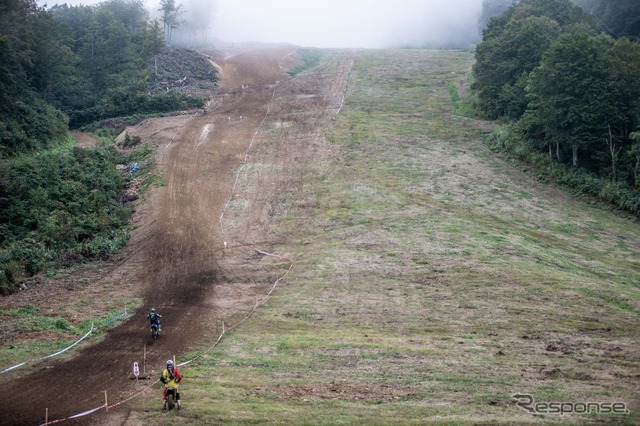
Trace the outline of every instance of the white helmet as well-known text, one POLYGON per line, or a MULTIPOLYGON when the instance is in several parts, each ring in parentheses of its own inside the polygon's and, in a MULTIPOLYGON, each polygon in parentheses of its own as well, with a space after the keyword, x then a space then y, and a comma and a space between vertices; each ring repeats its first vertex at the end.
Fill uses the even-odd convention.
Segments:
POLYGON ((167 367, 173 366, 173 362, 170 358, 166 363, 167 367))

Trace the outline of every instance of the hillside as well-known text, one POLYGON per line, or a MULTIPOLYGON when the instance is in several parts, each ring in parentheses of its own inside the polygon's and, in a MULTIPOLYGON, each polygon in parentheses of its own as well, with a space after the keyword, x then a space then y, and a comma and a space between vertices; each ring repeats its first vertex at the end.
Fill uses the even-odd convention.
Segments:
MULTIPOLYGON (((448 86, 469 74, 473 58, 470 53, 438 51, 324 51, 318 66, 288 78, 282 65, 292 62, 289 48, 239 54, 221 63, 221 91, 208 115, 147 120, 128 130, 157 148, 157 165, 167 184, 152 191, 136 212, 137 230, 119 261, 98 270, 85 269, 65 279, 67 291, 45 297, 41 292, 25 292, 2 300, 3 322, 36 318, 45 312, 67 318, 72 325, 91 319, 90 299, 111 301, 104 308, 114 316, 125 302, 141 307, 126 321, 63 360, 50 360, 0 377, 1 383, 14 389, 14 395, 1 403, 2 423, 42 422, 45 404, 37 397, 65 382, 64 400, 49 400, 50 420, 101 406, 107 388, 110 408, 87 417, 86 424, 163 424, 266 423, 361 424, 488 423, 637 421, 638 295, 640 228, 637 223, 539 183, 496 158, 481 142, 487 124, 453 115, 448 86), (161 412, 159 383, 129 381, 132 360, 140 360, 146 342, 146 372, 157 377, 165 359, 174 355, 183 366, 183 410, 175 413, 161 412), (516 404, 515 394, 528 394, 537 401, 623 403, 630 415, 547 414, 538 418, 516 404), (152 345, 146 340, 145 310, 153 305, 165 314, 161 339, 152 345), (86 364, 92 375, 76 377, 86 364), (58 308, 70 296, 79 302, 58 308), (20 401, 29 401, 30 409, 20 409, 20 401)), ((11 351, 29 343, 17 336, 2 345, 3 358, 20 361, 11 351)))

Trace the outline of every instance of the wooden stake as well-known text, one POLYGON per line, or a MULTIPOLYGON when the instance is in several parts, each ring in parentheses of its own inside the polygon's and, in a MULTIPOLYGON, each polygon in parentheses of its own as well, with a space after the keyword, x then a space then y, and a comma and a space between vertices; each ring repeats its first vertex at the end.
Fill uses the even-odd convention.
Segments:
POLYGON ((45 426, 48 425, 48 406, 45 411, 45 426))
POLYGON ((107 414, 108 412, 108 405, 107 392, 106 390, 104 391, 105 397, 105 407, 107 414))

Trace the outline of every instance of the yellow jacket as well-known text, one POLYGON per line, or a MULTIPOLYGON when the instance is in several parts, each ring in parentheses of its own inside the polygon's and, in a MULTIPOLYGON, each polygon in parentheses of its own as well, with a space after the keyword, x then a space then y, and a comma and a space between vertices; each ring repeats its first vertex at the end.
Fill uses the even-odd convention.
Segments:
POLYGON ((160 380, 165 384, 165 388, 172 387, 177 389, 178 385, 182 379, 182 376, 178 369, 174 365, 173 370, 173 379, 171 376, 167 368, 165 368, 163 372, 160 380))

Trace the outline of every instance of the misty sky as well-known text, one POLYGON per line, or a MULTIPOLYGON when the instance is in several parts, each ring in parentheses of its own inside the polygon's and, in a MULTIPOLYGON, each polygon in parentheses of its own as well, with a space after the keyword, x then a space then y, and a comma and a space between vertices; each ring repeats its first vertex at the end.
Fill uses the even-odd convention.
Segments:
MULTIPOLYGON (((478 34, 477 22, 483 0, 260 0, 177 0, 188 10, 190 5, 199 1, 216 4, 211 29, 216 38, 230 42, 252 41, 271 42, 286 42, 303 46, 326 47, 359 47, 374 48, 404 46, 408 45, 438 47, 451 41, 464 42, 478 34)), ((159 0, 142 0, 149 10, 155 12, 158 8, 159 0)), ((66 0, 67 4, 95 4, 99 1, 66 0)), ((64 1, 49 0, 37 2, 51 5, 64 1)))

